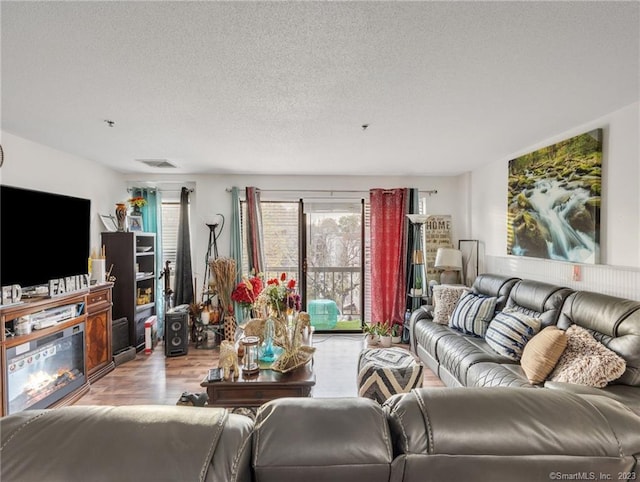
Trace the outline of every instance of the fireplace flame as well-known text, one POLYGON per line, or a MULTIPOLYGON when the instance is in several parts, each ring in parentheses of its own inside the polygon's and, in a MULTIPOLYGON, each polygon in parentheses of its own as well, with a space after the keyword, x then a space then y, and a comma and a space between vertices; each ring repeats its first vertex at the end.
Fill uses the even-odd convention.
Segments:
POLYGON ((66 368, 60 368, 55 375, 48 374, 44 371, 40 371, 30 375, 28 380, 24 387, 24 392, 30 396, 33 397, 41 392, 57 386, 65 384, 74 379, 75 379, 80 372, 76 369, 70 370, 66 368))

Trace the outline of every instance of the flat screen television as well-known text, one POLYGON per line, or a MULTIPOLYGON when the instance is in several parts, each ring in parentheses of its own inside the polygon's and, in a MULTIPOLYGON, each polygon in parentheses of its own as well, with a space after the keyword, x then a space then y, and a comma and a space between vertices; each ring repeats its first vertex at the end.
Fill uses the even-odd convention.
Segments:
POLYGON ((23 288, 47 284, 50 280, 79 275, 87 273, 90 248, 90 213, 91 201, 87 199, 4 185, 0 185, 0 286, 19 284, 23 288))

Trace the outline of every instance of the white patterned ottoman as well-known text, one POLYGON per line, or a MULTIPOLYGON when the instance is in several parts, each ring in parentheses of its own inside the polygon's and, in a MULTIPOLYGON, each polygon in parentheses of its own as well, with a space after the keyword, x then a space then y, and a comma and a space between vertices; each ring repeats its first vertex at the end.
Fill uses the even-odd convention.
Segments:
POLYGON ((372 399, 381 404, 394 394, 410 392, 414 388, 422 387, 423 380, 423 366, 417 362, 411 353, 405 349, 393 347, 394 348, 371 348, 363 350, 360 354, 358 364, 358 395, 364 397, 372 399))

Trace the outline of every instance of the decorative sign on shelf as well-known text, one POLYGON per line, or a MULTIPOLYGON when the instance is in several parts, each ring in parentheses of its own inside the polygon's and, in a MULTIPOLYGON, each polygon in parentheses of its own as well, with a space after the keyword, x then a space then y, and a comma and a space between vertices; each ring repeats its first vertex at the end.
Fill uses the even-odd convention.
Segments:
POLYGON ((52 296, 61 295, 70 292, 78 291, 89 287, 89 274, 83 274, 64 278, 54 279, 49 281, 49 295, 52 296))
POLYGON ((451 215, 430 215, 424 226, 426 261, 427 278, 428 282, 432 280, 440 281, 440 272, 434 268, 435 259, 438 248, 445 247, 453 247, 451 236, 451 215))

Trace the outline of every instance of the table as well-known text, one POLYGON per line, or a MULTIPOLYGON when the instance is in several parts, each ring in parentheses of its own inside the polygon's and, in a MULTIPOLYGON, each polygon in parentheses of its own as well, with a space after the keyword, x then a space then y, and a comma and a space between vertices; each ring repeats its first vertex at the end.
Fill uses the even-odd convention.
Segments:
POLYGON ((315 375, 312 361, 304 365, 291 372, 284 374, 268 369, 261 369, 258 374, 251 377, 244 377, 241 372, 239 379, 226 381, 208 382, 206 377, 199 386, 206 388, 209 399, 207 406, 232 408, 249 407, 257 407, 276 398, 289 397, 309 397, 315 382, 315 375))
POLYGON ((195 343, 195 348, 206 348, 210 349, 219 345, 219 341, 223 336, 223 324, 214 323, 204 324, 200 322, 193 323, 193 332, 192 336, 195 343))

